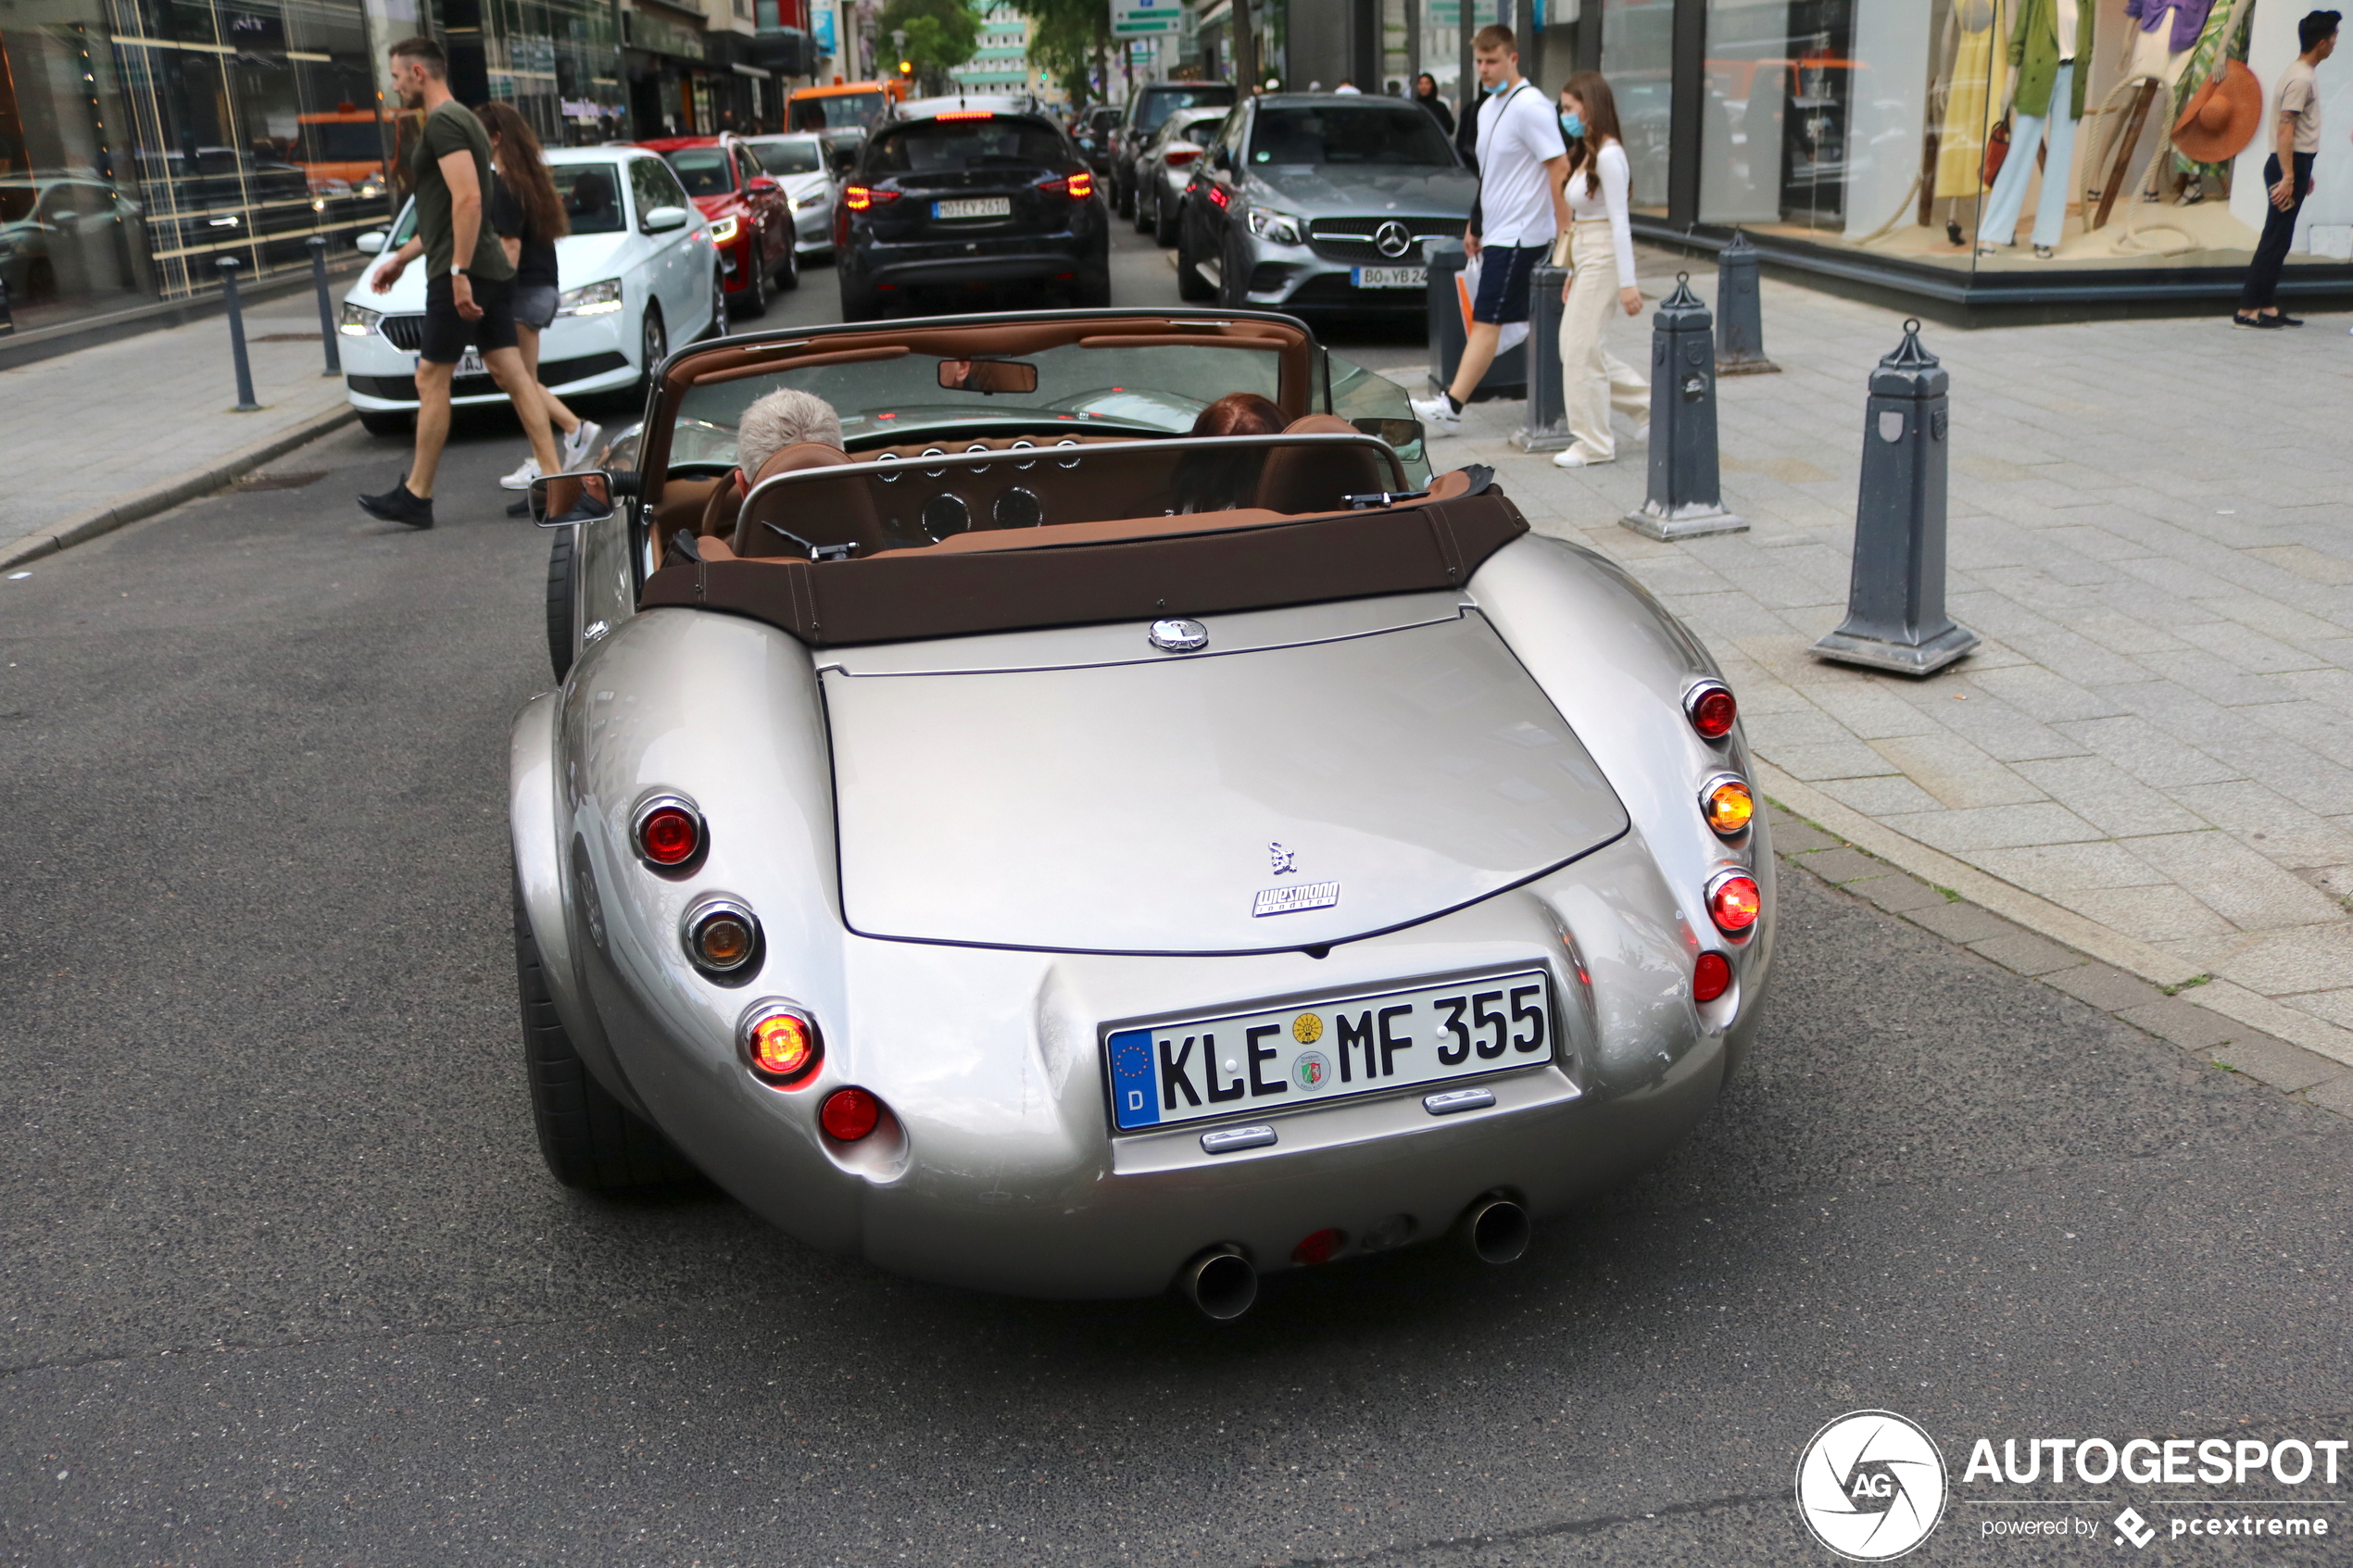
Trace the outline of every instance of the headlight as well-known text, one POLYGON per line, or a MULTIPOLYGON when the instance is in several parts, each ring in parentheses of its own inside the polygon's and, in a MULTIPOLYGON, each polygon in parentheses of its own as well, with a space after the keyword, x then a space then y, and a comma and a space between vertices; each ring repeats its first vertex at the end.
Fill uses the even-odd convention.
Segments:
POLYGON ((342 305, 338 325, 339 334, 357 337, 369 335, 373 332, 384 313, 361 306, 355 302, 346 302, 342 305))
POLYGON ((715 245, 723 245, 731 243, 736 236, 738 230, 738 220, 733 216, 715 220, 711 223, 710 232, 711 242, 715 245))
POLYGON ((1295 245, 1303 244, 1304 221, 1295 216, 1266 208, 1254 207, 1250 209, 1247 221, 1252 232, 1273 243, 1295 245))
POLYGON ((557 317, 598 315, 617 312, 623 309, 622 282, 618 280, 607 280, 563 292, 560 296, 557 317))

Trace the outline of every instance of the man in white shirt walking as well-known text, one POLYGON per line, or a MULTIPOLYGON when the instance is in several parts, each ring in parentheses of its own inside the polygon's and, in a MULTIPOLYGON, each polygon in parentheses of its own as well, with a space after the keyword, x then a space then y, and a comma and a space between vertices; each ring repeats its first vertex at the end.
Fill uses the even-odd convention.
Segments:
POLYGON ((1478 114, 1477 157, 1481 190, 1465 235, 1466 250, 1479 261, 1480 272, 1466 344, 1451 388, 1434 396, 1412 401, 1416 414, 1431 438, 1458 433, 1461 411, 1493 363, 1506 325, 1517 325, 1516 338, 1527 336, 1530 274, 1547 255, 1563 223, 1559 191, 1567 156, 1554 110, 1541 90, 1522 77, 1512 30, 1497 24, 1479 31, 1473 43, 1478 82, 1487 95, 1478 114))

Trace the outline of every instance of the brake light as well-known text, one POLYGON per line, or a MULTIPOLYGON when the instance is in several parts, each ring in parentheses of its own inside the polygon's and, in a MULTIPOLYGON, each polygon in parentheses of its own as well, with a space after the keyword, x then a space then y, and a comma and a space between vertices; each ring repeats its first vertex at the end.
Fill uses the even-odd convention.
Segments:
POLYGON ((1175 168, 1182 167, 1197 160, 1202 154, 1199 148, 1173 150, 1166 155, 1165 160, 1168 167, 1175 168))
POLYGON ((1213 203, 1222 208, 1229 207, 1231 200, 1230 194, 1222 187, 1213 183, 1207 187, 1207 195, 1213 203))
POLYGON ((845 204, 851 211, 865 211, 877 203, 887 203, 900 199, 900 192, 854 185, 850 185, 845 189, 845 204))
POLYGON ((703 823, 695 807, 679 796, 659 796, 643 803, 636 813, 633 834, 639 855, 648 865, 661 869, 676 868, 694 859, 703 847, 703 823))
POLYGON ((1696 684, 1685 696, 1684 707, 1688 721, 1699 734, 1712 741, 1726 736, 1737 720, 1737 704, 1732 693, 1722 683, 1710 680, 1696 684))
POLYGON ((1710 951, 1700 954, 1694 965, 1692 986, 1694 1000, 1701 1003, 1712 1002, 1722 997, 1731 987, 1732 972, 1729 960, 1722 954, 1710 951))
POLYGON ((1753 928, 1761 914, 1761 893, 1755 880, 1743 872, 1725 872, 1715 878, 1708 888, 1707 900, 1710 916, 1716 925, 1729 935, 1743 936, 1753 928))
POLYGON ((787 1004, 774 1001, 757 1004, 744 1015, 740 1030, 741 1042, 750 1067, 765 1081, 777 1087, 794 1087, 807 1081, 823 1060, 823 1046, 814 1023, 787 1004))
POLYGON ((1047 194, 1065 195, 1077 200, 1088 199, 1092 194, 1092 175, 1085 170, 1064 176, 1038 182, 1038 188, 1047 194))
POLYGON ((958 110, 939 113, 934 117, 937 120, 943 121, 993 120, 993 111, 978 110, 958 110))
POLYGON ((870 1092, 855 1086, 837 1090, 826 1098, 820 1111, 821 1125, 828 1135, 841 1142, 857 1142, 871 1135, 879 1124, 881 1114, 880 1101, 870 1092))

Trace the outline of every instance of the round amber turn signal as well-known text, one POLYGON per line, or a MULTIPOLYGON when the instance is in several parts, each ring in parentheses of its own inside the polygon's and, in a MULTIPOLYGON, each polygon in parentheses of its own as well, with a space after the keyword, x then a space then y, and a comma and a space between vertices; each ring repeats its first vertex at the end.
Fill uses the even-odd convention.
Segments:
POLYGON ((1701 799, 1702 809, 1711 829, 1719 836, 1731 838, 1747 830, 1755 812, 1754 797, 1747 783, 1730 775, 1722 775, 1709 781, 1704 787, 1701 799))

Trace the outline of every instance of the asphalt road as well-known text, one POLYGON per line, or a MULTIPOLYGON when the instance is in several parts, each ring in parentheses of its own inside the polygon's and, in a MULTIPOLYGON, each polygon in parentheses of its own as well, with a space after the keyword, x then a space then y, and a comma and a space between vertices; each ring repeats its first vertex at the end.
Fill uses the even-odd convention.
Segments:
MULTIPOLYGON (((1212 1331, 1169 1302, 1037 1305, 912 1285, 808 1251, 715 1195, 624 1204, 571 1197, 544 1175, 527 1118, 508 944, 505 727, 547 676, 539 613, 545 537, 499 515, 518 439, 485 420, 452 451, 432 533, 385 529, 349 504, 398 465, 396 450, 350 430, 279 463, 291 483, 210 497, 0 583, 0 1559, 47 1564, 1373 1562, 1402 1564, 1822 1563, 1789 1498, 1798 1449, 1827 1419, 1863 1406, 1902 1411, 1936 1434, 1955 1479, 1977 1436, 2337 1436, 2347 1413, 2348 1127, 1792 874, 1772 1013, 1749 1074, 1670 1162, 1539 1236, 1523 1263, 1496 1271, 1433 1248, 1277 1280, 1242 1325, 1212 1331)), ((2295 1543, 1982 1543, 1984 1520, 2068 1512, 1985 1506, 1978 1486, 1911 1561, 2344 1562, 2338 1541, 2295 1543)), ((780 316, 831 299, 822 269, 780 316)))

